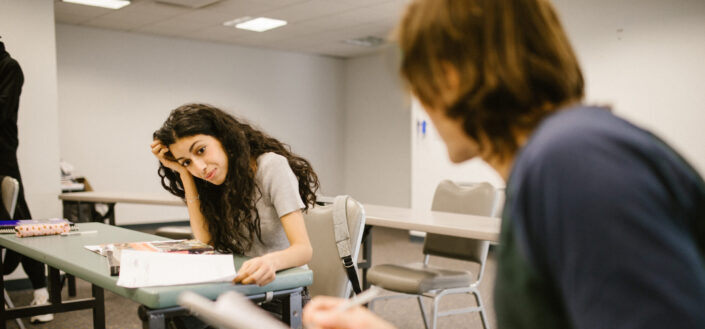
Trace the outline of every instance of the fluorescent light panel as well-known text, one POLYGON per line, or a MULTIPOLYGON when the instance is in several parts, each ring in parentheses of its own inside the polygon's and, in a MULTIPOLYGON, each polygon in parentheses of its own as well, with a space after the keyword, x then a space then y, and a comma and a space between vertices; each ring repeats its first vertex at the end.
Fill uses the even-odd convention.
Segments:
POLYGON ((119 9, 130 4, 130 0, 61 0, 64 2, 85 5, 94 6, 112 9, 119 9))
POLYGON ((287 25, 287 21, 275 19, 270 18, 262 17, 251 19, 248 17, 244 17, 223 23, 227 26, 234 26, 239 29, 249 30, 251 31, 262 32, 283 26, 287 25))

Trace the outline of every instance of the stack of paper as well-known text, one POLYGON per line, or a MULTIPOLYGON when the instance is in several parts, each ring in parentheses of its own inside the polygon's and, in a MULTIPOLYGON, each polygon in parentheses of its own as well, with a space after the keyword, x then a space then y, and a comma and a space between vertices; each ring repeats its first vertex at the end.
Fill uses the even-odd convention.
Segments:
POLYGON ((188 254, 158 253, 145 251, 123 250, 120 259, 120 272, 117 284, 119 286, 131 288, 192 284, 216 282, 229 282, 235 278, 236 272, 232 255, 210 255, 188 254))

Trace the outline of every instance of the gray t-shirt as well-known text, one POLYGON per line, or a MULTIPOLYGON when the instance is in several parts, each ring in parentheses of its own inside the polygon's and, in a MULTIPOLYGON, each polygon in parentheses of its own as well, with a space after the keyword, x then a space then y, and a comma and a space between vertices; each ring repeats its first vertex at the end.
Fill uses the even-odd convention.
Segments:
POLYGON ((290 246, 289 242, 282 225, 280 218, 294 211, 299 210, 305 207, 300 197, 297 178, 288 163, 286 158, 278 154, 270 152, 260 155, 257 159, 257 168, 255 176, 256 183, 260 190, 262 195, 257 197, 256 207, 259 214, 262 242, 255 237, 251 249, 244 254, 248 256, 253 257, 261 256, 268 253, 285 249, 290 246))

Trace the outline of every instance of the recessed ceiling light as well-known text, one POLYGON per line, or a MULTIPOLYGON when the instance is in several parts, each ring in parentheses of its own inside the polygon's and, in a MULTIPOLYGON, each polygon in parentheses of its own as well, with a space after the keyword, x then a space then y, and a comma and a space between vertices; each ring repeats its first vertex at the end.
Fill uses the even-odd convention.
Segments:
POLYGON ((287 21, 263 17, 254 18, 248 17, 243 17, 222 23, 226 26, 233 26, 239 29, 242 29, 259 32, 263 32, 269 30, 283 26, 287 24, 287 21))
POLYGON ((63 2, 87 5, 100 7, 112 9, 119 9, 130 4, 130 0, 62 0, 63 2))
POLYGON ((360 38, 343 40, 342 42, 348 44, 357 46, 368 47, 373 47, 381 45, 385 43, 385 39, 379 37, 373 36, 365 36, 367 37, 362 37, 360 38))

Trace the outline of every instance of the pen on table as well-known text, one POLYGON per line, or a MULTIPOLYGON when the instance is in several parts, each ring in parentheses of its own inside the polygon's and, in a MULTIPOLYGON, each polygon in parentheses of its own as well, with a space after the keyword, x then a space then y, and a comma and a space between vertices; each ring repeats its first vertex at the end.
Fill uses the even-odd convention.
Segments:
POLYGON ((339 305, 336 309, 336 311, 341 312, 353 307, 361 305, 366 304, 376 297, 381 292, 381 288, 373 286, 368 289, 364 291, 343 303, 339 305))
POLYGON ((80 231, 66 232, 59 234, 62 236, 79 235, 90 234, 94 234, 98 232, 95 230, 91 230, 93 231, 80 231))

